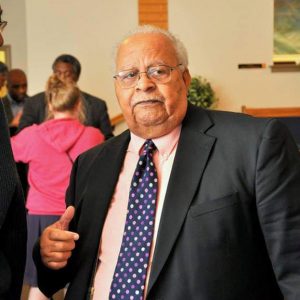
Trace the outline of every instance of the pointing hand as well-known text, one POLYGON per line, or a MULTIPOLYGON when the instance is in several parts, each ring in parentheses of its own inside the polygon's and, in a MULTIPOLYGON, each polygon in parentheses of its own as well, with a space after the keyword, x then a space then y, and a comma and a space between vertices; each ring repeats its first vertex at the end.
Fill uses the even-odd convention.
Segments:
POLYGON ((71 257, 72 251, 75 247, 75 241, 79 240, 79 235, 74 232, 68 231, 69 227, 69 224, 74 217, 75 209, 73 206, 69 206, 59 220, 53 224, 47 227, 43 232, 40 238, 40 252, 43 263, 48 267, 52 269, 58 270, 66 266, 69 258, 71 257))

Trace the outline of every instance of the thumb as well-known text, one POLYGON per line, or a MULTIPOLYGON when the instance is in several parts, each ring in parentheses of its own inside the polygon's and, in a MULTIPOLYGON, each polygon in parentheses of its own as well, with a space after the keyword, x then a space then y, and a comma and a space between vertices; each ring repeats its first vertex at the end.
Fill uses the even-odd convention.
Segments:
POLYGON ((69 228, 69 224, 73 218, 75 213, 75 209, 74 206, 68 206, 64 213, 60 218, 58 222, 58 227, 62 230, 68 230, 69 228))

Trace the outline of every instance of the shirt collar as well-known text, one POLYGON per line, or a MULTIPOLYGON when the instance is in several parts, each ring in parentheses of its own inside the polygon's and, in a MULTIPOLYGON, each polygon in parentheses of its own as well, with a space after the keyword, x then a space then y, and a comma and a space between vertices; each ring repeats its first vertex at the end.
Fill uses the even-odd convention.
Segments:
POLYGON ((18 106, 24 106, 25 101, 17 101, 8 93, 7 92, 7 97, 11 104, 11 105, 18 106))
MULTIPOLYGON (((161 155, 166 159, 168 158, 177 144, 178 142, 181 130, 181 125, 179 125, 169 133, 168 134, 158 138, 152 139, 158 150, 159 154, 160 155, 161 155)), ((139 153, 145 141, 145 139, 138 136, 131 132, 131 137, 128 149, 129 152, 133 152, 139 155, 139 153)))

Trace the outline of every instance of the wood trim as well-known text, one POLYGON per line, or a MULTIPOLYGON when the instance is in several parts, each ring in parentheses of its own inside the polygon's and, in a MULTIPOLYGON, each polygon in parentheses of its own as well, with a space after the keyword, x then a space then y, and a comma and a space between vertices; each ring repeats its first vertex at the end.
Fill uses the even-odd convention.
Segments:
POLYGON ((259 117, 300 117, 300 107, 277 107, 261 108, 257 108, 242 106, 242 112, 251 115, 259 117))
POLYGON ((138 1, 139 17, 139 25, 150 24, 164 29, 168 29, 168 0, 140 0, 138 1))
POLYGON ((300 72, 300 65, 294 64, 275 64, 271 66, 270 67, 272 72, 300 72))
POLYGON ((125 121, 123 114, 122 113, 115 116, 110 119, 111 124, 113 127, 125 121))

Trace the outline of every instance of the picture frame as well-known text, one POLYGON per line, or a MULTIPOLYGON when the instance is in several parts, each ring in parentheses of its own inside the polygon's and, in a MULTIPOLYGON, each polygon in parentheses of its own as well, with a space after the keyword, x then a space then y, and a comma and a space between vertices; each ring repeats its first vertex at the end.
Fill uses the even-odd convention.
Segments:
POLYGON ((11 46, 9 45, 4 45, 0 47, 0 61, 6 64, 9 70, 11 67, 11 46))
POLYGON ((273 63, 283 62, 292 62, 296 64, 300 64, 300 0, 274 0, 274 36, 273 63))

